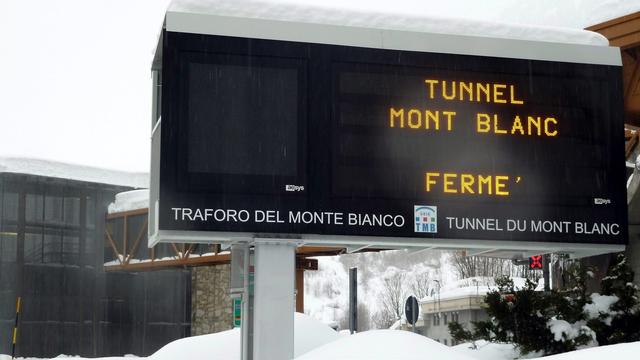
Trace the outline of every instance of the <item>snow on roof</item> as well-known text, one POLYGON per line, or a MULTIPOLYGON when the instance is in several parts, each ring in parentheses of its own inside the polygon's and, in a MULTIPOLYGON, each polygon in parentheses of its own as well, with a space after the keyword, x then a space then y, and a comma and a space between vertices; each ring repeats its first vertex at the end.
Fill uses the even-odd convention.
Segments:
POLYGON ((0 173, 12 173, 64 179, 121 186, 126 186, 136 188, 147 188, 149 185, 149 175, 146 173, 134 173, 88 166, 65 163, 41 159, 9 157, 0 157, 0 173))
POLYGON ((108 212, 109 214, 121 212, 149 208, 149 189, 139 189, 118 193, 115 197, 115 201, 108 206, 108 212))
POLYGON ((409 13, 410 9, 405 9, 405 13, 376 10, 355 8, 345 4, 339 7, 335 4, 325 5, 311 1, 296 3, 284 0, 173 0, 167 12, 205 14, 227 17, 247 18, 353 27, 457 35, 552 42, 558 43, 608 46, 608 40, 598 33, 572 28, 526 25, 511 23, 439 16, 432 14, 438 10, 429 9, 430 13, 409 13))
MULTIPOLYGON (((439 295, 435 290, 428 296, 420 300, 421 303, 461 298, 473 296, 484 296, 488 293, 497 289, 493 278, 485 277, 474 277, 470 278, 462 279, 448 285, 441 289, 439 295)), ((515 289, 520 289, 524 288, 526 280, 525 278, 517 277, 513 277, 512 280, 513 280, 515 289)), ((544 282, 541 278, 536 288, 539 291, 543 290, 544 286, 544 282)))

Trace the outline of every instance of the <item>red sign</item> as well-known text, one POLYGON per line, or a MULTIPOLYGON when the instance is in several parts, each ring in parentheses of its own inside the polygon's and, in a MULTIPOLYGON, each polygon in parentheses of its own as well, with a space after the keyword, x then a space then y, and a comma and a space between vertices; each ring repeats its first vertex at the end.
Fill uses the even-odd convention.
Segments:
POLYGON ((529 257, 529 265, 530 269, 543 269, 542 259, 542 255, 536 255, 538 256, 533 256, 529 257))

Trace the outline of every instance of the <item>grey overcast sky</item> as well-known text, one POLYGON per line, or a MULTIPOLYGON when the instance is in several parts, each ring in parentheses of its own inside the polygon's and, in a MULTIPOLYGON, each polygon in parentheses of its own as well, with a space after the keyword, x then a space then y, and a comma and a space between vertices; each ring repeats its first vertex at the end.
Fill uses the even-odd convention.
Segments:
MULTIPOLYGON (((0 0, 0 156, 33 157, 131 171, 148 171, 151 96, 150 64, 164 12, 171 0, 0 0)), ((418 13, 496 21, 580 28, 640 10, 640 0, 448 0, 399 0, 393 1, 357 0, 281 0, 281 2, 309 3, 327 7, 376 10, 385 12, 418 13)), ((198 3, 194 0, 179 0, 183 3, 198 3)))

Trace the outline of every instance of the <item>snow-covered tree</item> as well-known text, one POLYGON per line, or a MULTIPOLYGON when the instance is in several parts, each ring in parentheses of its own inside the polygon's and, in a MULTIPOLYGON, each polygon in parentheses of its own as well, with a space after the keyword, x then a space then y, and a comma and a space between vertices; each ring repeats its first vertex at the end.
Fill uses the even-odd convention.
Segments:
POLYGON ((624 254, 619 254, 609 268, 606 275, 602 280, 601 294, 591 294, 592 304, 585 306, 585 312, 593 318, 589 322, 589 326, 595 330, 599 344, 604 345, 626 342, 640 341, 640 304, 638 287, 633 283, 634 273, 628 265, 624 254))
MULTIPOLYGON (((524 286, 520 288, 515 287, 512 279, 507 276, 496 278, 496 289, 488 293, 485 299, 490 320, 474 323, 474 330, 470 331, 455 324, 449 326, 452 336, 458 341, 473 339, 483 339, 494 342, 515 343, 522 353, 539 352, 548 355, 574 350, 580 346, 595 346, 595 333, 586 324, 582 309, 585 302, 581 297, 585 292, 579 285, 568 292, 553 291, 549 292, 536 291, 537 282, 527 279, 524 286)), ((584 284, 583 281, 576 280, 576 284, 584 284)), ((582 273, 576 270, 575 274, 582 273)))

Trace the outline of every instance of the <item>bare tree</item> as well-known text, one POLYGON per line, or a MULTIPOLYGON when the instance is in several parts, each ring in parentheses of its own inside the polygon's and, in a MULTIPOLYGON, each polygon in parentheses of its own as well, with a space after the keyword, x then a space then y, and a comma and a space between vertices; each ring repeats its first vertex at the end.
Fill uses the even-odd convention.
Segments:
POLYGON ((513 265, 511 261, 507 259, 495 258, 480 256, 467 256, 463 251, 459 251, 452 254, 451 259, 460 279, 479 276, 488 277, 496 277, 502 275, 511 275, 513 269, 513 265))
POLYGON ((391 327, 397 320, 392 313, 384 308, 374 314, 372 318, 373 323, 377 329, 387 329, 391 327))
POLYGON ((414 279, 411 285, 411 290, 415 296, 419 299, 424 298, 429 295, 429 286, 430 278, 429 274, 425 272, 421 272, 414 275, 414 279))
POLYGON ((394 316, 396 320, 400 319, 402 317, 405 291, 404 290, 405 273, 400 271, 395 271, 384 279, 384 285, 382 297, 383 307, 386 311, 394 316))

